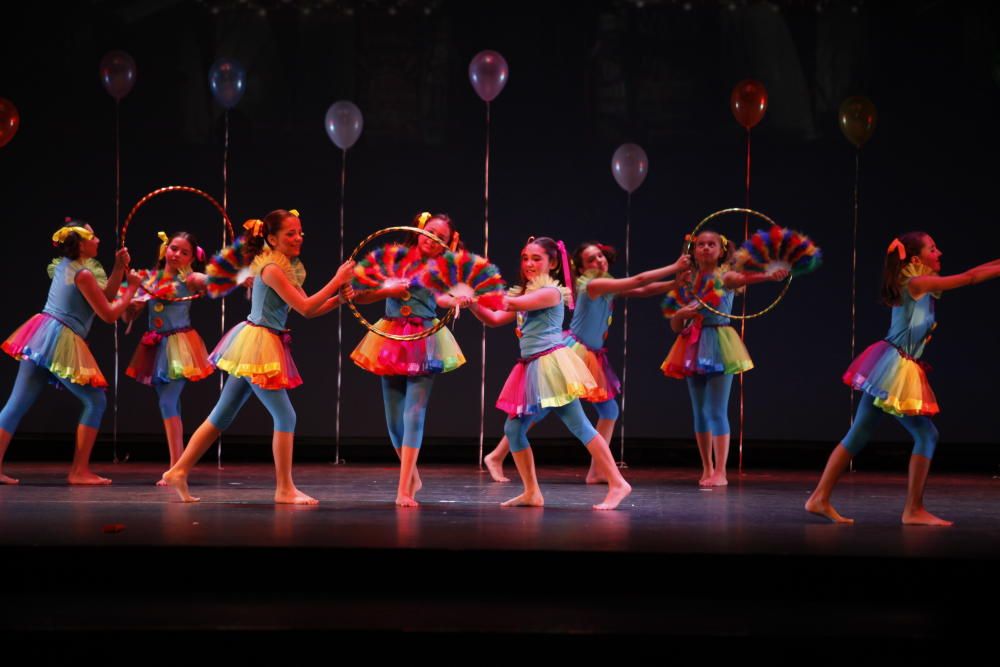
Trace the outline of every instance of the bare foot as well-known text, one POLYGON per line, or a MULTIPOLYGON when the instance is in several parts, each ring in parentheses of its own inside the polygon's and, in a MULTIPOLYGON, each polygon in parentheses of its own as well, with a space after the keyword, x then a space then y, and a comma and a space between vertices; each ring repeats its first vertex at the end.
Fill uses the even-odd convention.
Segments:
POLYGON ((942 519, 930 513, 923 507, 913 511, 904 511, 902 518, 902 523, 908 525, 946 526, 951 526, 954 522, 942 519))
POLYGON ((592 462, 585 479, 585 484, 594 484, 607 483, 607 478, 599 473, 592 462))
POLYGON ((415 496, 417 492, 421 490, 423 485, 421 479, 415 468, 411 483, 412 491, 411 495, 415 496))
POLYGON ((719 472, 717 471, 704 482, 703 486, 717 487, 728 486, 728 481, 724 472, 719 472))
POLYGON ((510 482, 510 479, 503 474, 502 465, 502 461, 495 461, 489 455, 484 458, 484 463, 493 481, 503 483, 510 482))
POLYGON ((179 471, 166 471, 162 477, 162 481, 168 486, 173 487, 178 494, 182 502, 188 503, 199 502, 200 498, 192 496, 189 491, 186 474, 179 471))
POLYGON ((699 479, 699 486, 710 486, 710 480, 714 474, 714 470, 710 469, 703 469, 701 476, 699 479))
POLYGON ((540 492, 529 493, 525 492, 500 504, 503 507, 521 507, 525 506, 532 507, 540 507, 544 506, 544 498, 540 492))
POLYGON ((618 507, 621 501, 631 493, 632 488, 628 483, 623 481, 621 485, 610 486, 606 498, 600 503, 593 506, 594 510, 613 510, 618 507))
POLYGON ((274 500, 276 504, 312 505, 318 505, 319 501, 304 493, 294 487, 289 490, 276 490, 274 500))
POLYGON ((396 506, 401 507, 418 507, 419 503, 411 496, 407 496, 402 494, 398 494, 395 501, 396 506))
POLYGON ((161 478, 161 479, 156 482, 156 486, 159 487, 164 487, 168 486, 168 484, 166 480, 161 478))
POLYGON ((0 484, 4 484, 13 485, 19 484, 19 480, 2 473, 0 473, 0 484))
POLYGON ((70 472, 67 477, 67 480, 70 485, 110 485, 112 480, 98 475, 89 470, 81 472, 70 472))
POLYGON ((855 520, 844 517, 839 514, 828 501, 820 501, 810 497, 805 504, 806 511, 827 518, 835 523, 846 524, 853 524, 855 520))

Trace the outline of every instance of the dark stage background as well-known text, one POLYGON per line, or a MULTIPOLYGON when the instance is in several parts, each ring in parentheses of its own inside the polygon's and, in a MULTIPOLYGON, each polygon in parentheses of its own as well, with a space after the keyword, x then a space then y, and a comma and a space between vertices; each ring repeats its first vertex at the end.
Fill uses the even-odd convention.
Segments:
MULTIPOLYGON (((746 376, 748 439, 836 441, 848 426, 848 392, 838 379, 849 360, 851 227, 854 149, 837 130, 837 106, 848 95, 865 94, 879 109, 878 129, 861 154, 861 217, 858 258, 858 350, 884 334, 890 312, 875 302, 883 252, 893 235, 914 227, 931 231, 943 251, 946 272, 997 257, 998 11, 988 3, 932 2, 719 2, 481 3, 445 2, 81 2, 57 11, 40 4, 5 10, 0 93, 18 106, 22 120, 18 135, 0 153, 7 249, 3 264, 5 332, 41 308, 47 287, 48 235, 67 214, 91 220, 105 241, 101 259, 110 267, 114 222, 114 103, 97 82, 97 61, 108 50, 125 49, 137 60, 137 84, 121 105, 122 217, 142 194, 167 184, 190 184, 222 197, 222 115, 208 91, 206 72, 217 56, 236 57, 248 71, 248 92, 231 115, 230 211, 235 220, 262 216, 275 207, 299 208, 307 235, 308 289, 317 289, 336 267, 340 154, 323 133, 323 113, 336 99, 353 99, 365 113, 364 133, 348 157, 347 246, 376 229, 406 222, 420 209, 451 213, 471 250, 482 249, 484 108, 467 81, 468 60, 482 48, 498 49, 510 63, 510 83, 493 104, 490 206, 491 257, 513 279, 521 245, 529 235, 563 236, 569 245, 592 238, 623 246, 626 196, 609 174, 610 154, 623 141, 640 143, 650 156, 650 176, 632 198, 633 266, 636 271, 674 260, 683 234, 708 212, 744 203, 744 131, 729 114, 729 91, 743 77, 758 78, 770 92, 770 109, 753 134, 752 205, 785 225, 806 230, 825 251, 823 270, 797 282, 774 314, 750 324, 746 341, 758 367, 746 376)), ((938 306, 940 326, 926 356, 943 410, 937 422, 945 442, 995 444, 993 378, 997 371, 996 283, 946 295, 938 306)), ((673 339, 655 300, 632 303, 629 346, 628 434, 644 438, 687 437, 692 431, 686 388, 657 369, 673 339)), ((296 358, 307 384, 292 393, 303 436, 332 436, 336 316, 306 322, 293 314, 296 358)), ((454 329, 470 364, 437 380, 427 426, 428 437, 476 437, 479 417, 479 323, 464 314, 454 329)), ((128 241, 137 265, 153 261, 158 229, 190 229, 214 249, 219 223, 205 202, 180 195, 147 205, 135 222, 128 241)), ((385 430, 377 379, 345 363, 344 436, 381 436, 385 430)), ((160 433, 153 391, 123 377, 120 404, 123 434, 160 433)), ((78 412, 71 396, 49 392, 23 421, 21 432, 68 433, 78 412)), ((487 394, 490 407, 517 353, 509 328, 489 331, 487 394)), ((217 391, 214 379, 187 388, 183 405, 189 429, 208 413, 217 391)), ((111 327, 96 321, 89 340, 108 377, 113 369, 111 327)), ((252 401, 231 432, 262 435, 271 429, 266 411, 252 401)), ((194 305, 194 321, 210 346, 218 340, 218 303, 194 305)), ((621 307, 609 343, 615 367, 621 369, 621 307)), ((345 354, 363 332, 345 313, 345 354)), ((121 338, 122 368, 127 363, 142 331, 121 338)), ((239 296, 226 306, 230 326, 248 311, 239 296)), ((489 407, 486 433, 500 435, 504 415, 489 407)), ((886 419, 879 438, 905 440, 905 432, 886 419)), ((17 365, 0 363, 0 385, 11 387, 17 365)), ((751 296, 753 309, 773 294, 764 286, 751 296)), ((539 435, 564 433, 560 424, 542 424, 539 435)))

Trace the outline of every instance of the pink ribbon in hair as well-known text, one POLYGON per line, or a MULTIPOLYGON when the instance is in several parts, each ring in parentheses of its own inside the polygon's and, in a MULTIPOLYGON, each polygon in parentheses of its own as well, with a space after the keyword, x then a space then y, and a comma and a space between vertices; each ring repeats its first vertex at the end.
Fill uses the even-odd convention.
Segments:
POLYGON ((196 255, 198 260, 203 263, 206 261, 206 255, 204 249, 200 246, 196 246, 196 255))
POLYGON ((572 281, 572 274, 570 271, 570 265, 566 248, 562 240, 558 240, 557 245, 560 251, 562 259, 562 270, 564 282, 569 294, 568 305, 569 309, 573 310, 575 306, 572 281))

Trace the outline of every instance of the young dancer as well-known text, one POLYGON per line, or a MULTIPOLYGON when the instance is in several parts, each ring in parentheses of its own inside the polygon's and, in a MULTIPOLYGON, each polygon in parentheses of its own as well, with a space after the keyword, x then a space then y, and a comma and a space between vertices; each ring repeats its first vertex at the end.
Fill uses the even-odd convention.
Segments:
POLYGON ((178 462, 163 474, 163 479, 176 490, 183 502, 195 502, 200 500, 190 494, 187 481, 190 471, 211 445, 232 422, 250 395, 254 394, 271 414, 274 424, 272 445, 276 474, 275 503, 315 505, 318 501, 297 489, 292 478, 292 458, 296 416, 286 391, 303 383, 291 357, 289 332, 285 327, 289 308, 309 318, 328 313, 340 304, 339 289, 348 289, 354 262, 343 263, 329 282, 311 297, 302 288, 306 270, 299 259, 303 237, 301 222, 297 212, 279 209, 271 212, 262 220, 250 220, 243 226, 249 231, 245 251, 254 258, 250 269, 254 276, 250 316, 225 334, 209 357, 215 365, 229 374, 218 403, 209 416, 194 433, 178 462))
POLYGON ((730 437, 728 406, 733 376, 753 368, 753 363, 739 335, 730 325, 730 318, 704 309, 695 296, 722 313, 731 313, 735 290, 753 283, 784 280, 789 274, 786 270, 778 270, 766 273, 741 273, 729 270, 728 263, 734 250, 724 236, 714 231, 699 232, 694 240, 692 250, 695 273, 693 293, 690 285, 677 286, 665 297, 663 312, 670 319, 671 329, 679 336, 660 368, 667 377, 686 378, 693 411, 695 436, 703 468, 699 481, 701 486, 724 486, 728 484, 726 473, 730 437))
MULTIPOLYGON (((573 267, 576 289, 576 302, 570 328, 564 332, 563 343, 582 359, 598 384, 598 390, 586 400, 592 403, 598 415, 596 430, 610 444, 619 411, 618 403, 615 399, 621 388, 620 383, 608 359, 605 344, 612 318, 613 301, 616 296, 629 298, 646 297, 665 292, 673 287, 673 282, 655 282, 690 267, 690 258, 684 254, 675 263, 626 278, 614 279, 608 272, 618 255, 613 247, 593 241, 581 244, 573 253, 573 267)), ((483 460, 494 482, 509 482, 502 470, 502 464, 509 451, 509 443, 506 437, 483 460)), ((587 484, 607 482, 596 470, 596 463, 593 458, 585 479, 587 484)))
POLYGON ((930 236, 923 232, 909 232, 894 239, 887 249, 881 289, 882 302, 892 308, 891 324, 886 338, 871 345, 852 362, 843 377, 844 383, 863 392, 851 429, 831 454, 818 485, 804 506, 806 510, 839 523, 854 523, 835 510, 830 501, 834 487, 850 460, 864 448, 871 436, 874 427, 883 412, 893 415, 914 439, 902 524, 948 526, 953 524, 934 515, 924 509, 923 494, 939 433, 930 418, 939 412, 937 401, 928 381, 921 356, 935 326, 934 302, 942 292, 1000 277, 1000 259, 975 267, 957 275, 941 276, 941 253, 930 236))
MULTIPOLYGON (((159 231, 160 245, 158 266, 155 270, 140 272, 143 277, 142 289, 149 297, 148 327, 125 372, 140 383, 153 386, 156 392, 167 441, 171 467, 178 462, 184 448, 180 403, 180 395, 188 381, 200 381, 215 372, 202 339, 191 326, 190 317, 191 300, 177 301, 170 299, 189 296, 204 289, 204 275, 193 270, 194 264, 204 264, 204 253, 191 233, 181 231, 168 236, 159 231)), ((134 320, 146 304, 136 298, 125 312, 125 319, 134 320)), ((166 484, 161 478, 157 485, 166 484)))
POLYGON ((486 325, 495 327, 516 321, 521 357, 508 378, 496 403, 497 407, 508 414, 504 432, 524 487, 523 493, 505 502, 502 506, 543 506, 544 499, 537 480, 533 456, 526 434, 529 422, 543 418, 548 411, 554 411, 574 435, 584 444, 594 460, 597 472, 609 485, 607 497, 593 509, 614 510, 632 490, 615 465, 606 441, 594 428, 584 414, 579 398, 597 399, 601 394, 598 385, 582 360, 564 345, 562 326, 565 300, 570 292, 558 282, 569 270, 564 247, 548 237, 532 237, 521 252, 521 284, 511 290, 504 301, 505 311, 494 311, 472 303, 470 310, 486 325), (560 255, 564 261, 560 268, 560 255))
MULTIPOLYGON (((380 376, 386 421, 392 445, 401 462, 399 482, 395 504, 402 507, 418 506, 415 496, 422 486, 417 467, 427 409, 435 375, 452 371, 465 363, 465 357, 450 331, 444 326, 432 336, 412 341, 396 341, 369 331, 351 354, 351 358, 359 367, 380 376)), ((359 291, 354 298, 356 303, 368 303, 386 299, 385 316, 375 324, 376 329, 394 334, 410 334, 425 330, 436 323, 436 309, 468 305, 467 299, 457 300, 448 295, 437 295, 422 286, 399 283, 372 290, 359 291)), ((414 220, 414 225, 436 235, 452 250, 456 250, 459 236, 451 219, 445 214, 431 215, 423 212, 414 220)), ((415 246, 425 261, 440 255, 444 250, 440 244, 423 235, 415 234, 407 243, 415 246)))
POLYGON ((45 307, 15 331, 2 345, 3 350, 21 362, 13 390, 0 415, 0 483, 15 484, 19 481, 2 473, 3 457, 21 419, 49 382, 61 384, 82 402, 83 408, 77 428, 74 455, 68 478, 70 484, 97 485, 110 484, 111 480, 90 471, 89 460, 106 404, 104 389, 107 383, 85 341, 95 314, 103 321, 113 323, 126 308, 134 295, 140 280, 139 274, 130 271, 127 277, 128 287, 120 298, 114 300, 129 262, 128 250, 124 248, 117 251, 110 279, 96 258, 100 241, 89 224, 67 218, 66 224, 52 235, 52 241, 59 254, 47 267, 51 282, 45 307))

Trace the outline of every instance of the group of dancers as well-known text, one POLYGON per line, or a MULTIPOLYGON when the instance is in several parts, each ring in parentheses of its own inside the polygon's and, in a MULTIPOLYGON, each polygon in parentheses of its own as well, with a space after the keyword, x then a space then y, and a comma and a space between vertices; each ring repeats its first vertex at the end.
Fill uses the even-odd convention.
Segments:
MULTIPOLYGON (((437 309, 465 308, 489 327, 514 324, 521 355, 495 402, 507 415, 503 439, 484 461, 493 480, 507 483, 502 463, 510 452, 524 488, 503 506, 542 506, 544 502, 527 433, 532 426, 553 411, 592 456, 586 482, 607 484, 607 495, 594 509, 613 510, 632 492, 607 447, 619 412, 616 398, 621 388, 604 348, 615 299, 664 295, 663 309, 677 338, 661 368, 667 377, 684 379, 688 385, 702 470, 699 485, 725 486, 729 441, 728 405, 733 376, 754 368, 751 358, 729 318, 735 294, 751 283, 786 280, 784 268, 752 273, 733 270, 734 244, 718 231, 702 230, 691 240, 691 251, 672 263, 625 278, 612 278, 615 249, 596 241, 579 245, 571 261, 563 243, 547 237, 530 237, 521 251, 518 283, 490 307, 472 297, 438 293, 414 282, 387 282, 374 289, 353 290, 354 262, 344 262, 320 290, 309 296, 303 289, 302 223, 297 211, 280 209, 247 224, 242 252, 252 275, 250 315, 226 333, 210 354, 189 320, 190 297, 206 290, 205 254, 191 233, 160 234, 159 264, 151 270, 132 271, 127 248, 118 249, 110 277, 96 259, 100 242, 91 225, 70 219, 51 236, 58 255, 48 267, 52 281, 45 306, 1 344, 20 364, 13 391, 0 414, 0 483, 18 483, 2 472, 2 459, 21 419, 49 382, 65 387, 83 403, 68 481, 72 484, 110 484, 90 469, 89 460, 106 404, 106 381, 84 340, 96 315, 106 322, 135 320, 145 306, 149 325, 125 373, 156 390, 171 462, 160 483, 171 486, 184 502, 196 502, 187 485, 192 469, 253 393, 272 416, 277 503, 317 504, 293 484, 292 457, 296 414, 286 392, 303 383, 291 356, 287 319, 290 308, 309 319, 331 312, 349 299, 359 304, 385 300, 385 315, 352 351, 351 359, 360 367, 380 377, 389 437, 401 464, 395 504, 411 508, 422 485, 417 463, 434 376, 460 368, 466 359, 447 326, 414 341, 379 335, 420 333, 437 324, 437 309), (209 377, 217 367, 229 375, 215 407, 184 447, 180 399, 185 384, 209 377), (562 330, 566 304, 576 304, 569 329, 562 330), (581 401, 591 403, 597 413, 596 428, 585 414, 581 401)), ((864 394, 852 427, 834 451, 805 509, 839 523, 848 522, 829 501, 839 476, 866 443, 881 412, 895 415, 914 438, 903 523, 950 525, 923 508, 923 493, 938 435, 931 418, 939 410, 920 359, 934 324, 934 301, 942 292, 1000 276, 1000 259, 952 276, 941 276, 940 251, 927 233, 911 232, 892 240, 886 254, 882 301, 893 310, 889 335, 864 351, 848 368, 843 381, 864 394)), ((411 234, 407 242, 425 264, 462 243, 454 222, 445 214, 421 214, 413 223, 427 234, 411 234)))

